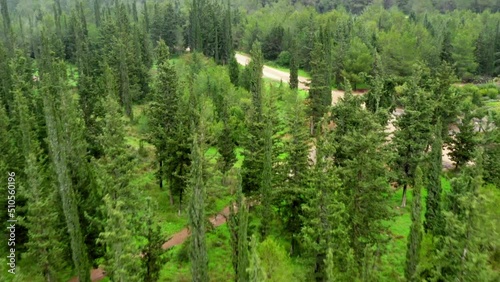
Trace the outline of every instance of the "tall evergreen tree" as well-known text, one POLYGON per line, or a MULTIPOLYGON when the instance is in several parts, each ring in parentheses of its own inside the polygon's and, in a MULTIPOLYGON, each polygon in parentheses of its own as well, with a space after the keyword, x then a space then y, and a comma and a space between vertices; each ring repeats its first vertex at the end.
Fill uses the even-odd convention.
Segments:
POLYGON ((311 133, 316 126, 315 126, 327 111, 331 104, 331 91, 329 83, 329 77, 328 66, 324 56, 326 56, 323 45, 318 38, 314 45, 314 48, 311 54, 311 80, 309 96, 311 107, 312 124, 311 125, 311 133))
POLYGON ((290 67, 290 76, 289 80, 290 88, 293 89, 297 89, 299 84, 298 77, 299 62, 297 61, 299 60, 298 55, 298 48, 296 40, 292 39, 291 45, 290 48, 290 63, 289 61, 290 67))
POLYGON ((235 54, 232 54, 229 60, 229 74, 230 80, 233 85, 238 86, 239 84, 240 76, 239 65, 234 55, 235 54))
POLYGON ((346 81, 347 88, 344 98, 332 108, 333 121, 337 124, 334 133, 334 141, 338 146, 333 156, 340 171, 340 179, 344 185, 343 192, 346 196, 345 205, 349 217, 347 221, 351 247, 353 251, 355 261, 360 267, 368 255, 372 255, 372 246, 379 247, 384 238, 380 236, 385 228, 383 221, 392 217, 392 213, 389 209, 389 187, 387 179, 387 170, 385 165, 388 161, 389 154, 386 145, 386 136, 380 125, 369 111, 361 107, 361 97, 355 97, 350 91, 349 85, 346 81))
POLYGON ((161 248, 165 240, 161 233, 161 228, 154 220, 154 208, 152 199, 149 196, 146 200, 146 212, 144 217, 143 236, 148 240, 142 251, 143 257, 143 262, 145 270, 144 281, 147 282, 155 282, 159 280, 160 273, 161 269, 165 262, 165 258, 163 256, 164 250, 161 248))
MULTIPOLYGON (((157 47, 158 73, 155 83, 155 90, 152 102, 149 111, 150 124, 151 124, 150 141, 156 148, 157 159, 159 166, 157 176, 159 180, 160 188, 163 187, 163 178, 170 177, 170 183, 171 195, 173 194, 173 187, 172 174, 175 168, 167 162, 170 155, 175 154, 175 149, 172 145, 176 123, 176 116, 178 112, 179 95, 178 88, 177 73, 173 66, 169 61, 169 53, 168 48, 163 40, 160 40, 157 47)), ((171 197, 171 202, 173 205, 173 198, 171 197)))
POLYGON ((248 271, 247 273, 248 263, 248 205, 245 199, 242 191, 241 178, 240 174, 238 172, 238 180, 236 194, 236 199, 235 203, 229 206, 230 212, 227 225, 231 234, 230 241, 232 249, 232 262, 235 273, 235 281, 239 282, 248 281, 248 271))
POLYGON ((451 158, 455 163, 455 167, 458 168, 466 164, 473 156, 474 150, 477 142, 476 135, 474 127, 472 115, 470 112, 466 112, 464 116, 458 126, 458 132, 453 133, 450 149, 452 150, 449 154, 451 158))
POLYGON ((435 235, 441 234, 442 226, 443 222, 442 221, 441 208, 442 210, 441 197, 442 192, 441 183, 442 161, 442 148, 441 129, 441 125, 439 122, 435 129, 434 136, 429 157, 429 166, 426 173, 427 183, 427 189, 428 191, 426 201, 426 209, 424 227, 426 232, 435 235))
POLYGON ((254 121, 257 122, 261 121, 262 115, 262 102, 263 104, 262 95, 262 81, 263 59, 260 42, 255 42, 252 47, 252 49, 250 54, 252 59, 247 67, 250 72, 248 89, 252 95, 252 99, 254 110, 254 121))
POLYGON ((305 219, 302 231, 303 240, 314 265, 314 275, 316 281, 325 281, 328 275, 326 267, 327 249, 333 249, 333 257, 331 263, 335 264, 336 268, 333 272, 340 274, 341 270, 349 268, 347 260, 344 260, 344 256, 350 250, 348 236, 346 207, 344 203, 344 199, 345 195, 342 190, 337 168, 330 157, 333 153, 333 144, 330 143, 325 133, 317 137, 316 152, 316 164, 311 170, 306 190, 305 191, 306 202, 303 207, 305 219))
POLYGON ((283 185, 279 185, 278 192, 281 199, 278 205, 279 216, 285 225, 287 230, 291 236, 291 254, 295 254, 299 252, 299 236, 303 223, 304 218, 300 218, 303 214, 302 207, 305 202, 304 191, 306 184, 309 167, 310 157, 310 152, 309 135, 306 126, 307 122, 305 101, 296 93, 291 95, 287 93, 286 97, 289 97, 287 102, 292 104, 286 120, 289 129, 288 134, 290 138, 284 141, 284 145, 283 152, 289 154, 285 160, 284 170, 280 173, 284 174, 284 181, 283 185))
MULTIPOLYGON (((44 69, 42 91, 44 94, 44 107, 48 138, 48 142, 52 159, 57 177, 59 191, 68 231, 71 239, 71 245, 73 262, 81 281, 90 281, 89 263, 81 227, 77 204, 77 200, 73 184, 71 180, 70 158, 77 142, 74 138, 78 138, 78 132, 81 132, 81 124, 78 123, 78 117, 74 115, 79 112, 78 111, 71 95, 68 96, 66 84, 66 66, 62 63, 53 62, 48 65, 50 69, 44 69), (67 133, 72 131, 72 135, 68 138, 67 133)), ((50 56, 44 60, 51 60, 50 56)))
POLYGON ((16 83, 18 85, 14 94, 14 102, 15 114, 21 139, 21 151, 24 156, 24 173, 28 182, 24 184, 22 193, 25 195, 28 202, 26 220, 24 224, 28 229, 29 242, 26 245, 28 249, 25 258, 32 260, 35 264, 34 269, 43 276, 46 281, 55 281, 58 276, 58 272, 62 269, 65 256, 64 235, 60 228, 65 226, 60 224, 58 205, 57 189, 50 184, 54 180, 49 176, 51 172, 51 167, 41 149, 36 134, 36 128, 32 127, 34 123, 27 99, 21 91, 23 87, 20 84, 26 83, 21 80, 16 83))
POLYGON ((422 159, 430 141, 432 131, 429 127, 433 112, 430 96, 427 92, 418 86, 421 75, 421 71, 416 71, 412 77, 410 83, 406 87, 403 99, 404 108, 404 112, 396 121, 396 131, 394 134, 393 142, 396 152, 396 158, 394 162, 394 169, 398 175, 398 184, 403 186, 402 208, 406 206, 406 195, 407 187, 414 185, 415 174, 415 170, 418 164, 422 159))
POLYGON ((99 241, 106 245, 105 268, 114 281, 139 281, 143 275, 139 256, 140 251, 135 241, 139 234, 137 227, 139 223, 136 217, 136 204, 138 200, 138 196, 130 182, 131 178, 131 171, 134 164, 134 158, 128 153, 124 137, 124 125, 120 113, 120 106, 110 92, 106 98, 107 112, 105 118, 105 124, 101 140, 104 148, 105 156, 99 160, 101 176, 100 177, 104 190, 105 225, 104 230, 100 235, 99 241))
POLYGON ((191 155, 191 160, 190 185, 191 198, 189 206, 189 218, 192 240, 191 238, 190 259, 192 264, 191 266, 191 270, 193 281, 201 281, 199 282, 209 281, 208 274, 208 259, 206 246, 205 229, 205 196, 206 192, 204 170, 204 166, 203 145, 203 132, 200 136, 196 131, 193 138, 193 147, 191 155))
POLYGON ((420 252, 422 237, 421 207, 421 191, 423 184, 423 174, 420 167, 416 167, 415 178, 413 190, 413 198, 411 215, 412 223, 410 229, 410 233, 408 239, 406 257, 405 278, 409 281, 416 281, 416 271, 419 264, 420 257, 420 252))
POLYGON ((446 199, 446 209, 443 213, 445 220, 443 220, 443 231, 435 244, 435 252, 431 258, 433 271, 423 271, 423 278, 427 280, 458 281, 494 281, 492 269, 487 262, 488 258, 481 246, 486 242, 478 225, 480 215, 476 207, 479 205, 479 190, 482 184, 482 157, 481 152, 476 152, 475 165, 470 167, 465 167, 460 176, 451 181, 451 190, 446 199))
POLYGON ((250 248, 249 266, 247 270, 249 278, 248 282, 256 282, 265 281, 266 275, 264 270, 261 264, 261 262, 258 251, 258 243, 257 239, 255 235, 253 235, 251 239, 250 248))

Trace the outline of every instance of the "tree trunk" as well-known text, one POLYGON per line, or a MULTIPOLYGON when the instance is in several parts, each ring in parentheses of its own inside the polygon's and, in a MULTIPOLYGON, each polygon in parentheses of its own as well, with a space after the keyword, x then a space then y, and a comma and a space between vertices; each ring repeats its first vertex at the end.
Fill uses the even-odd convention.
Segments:
POLYGON ((407 184, 404 184, 403 189, 403 193, 401 207, 404 207, 402 208, 406 207, 406 196, 407 188, 407 184))

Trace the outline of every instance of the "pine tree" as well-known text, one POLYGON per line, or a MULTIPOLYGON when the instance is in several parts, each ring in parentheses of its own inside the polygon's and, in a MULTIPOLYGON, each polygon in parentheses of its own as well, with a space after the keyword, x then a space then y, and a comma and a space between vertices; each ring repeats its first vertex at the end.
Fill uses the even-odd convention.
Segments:
POLYGON ((429 166, 426 174, 428 191, 426 201, 426 209, 424 225, 426 233, 436 235, 441 234, 442 227, 441 202, 441 195, 442 191, 441 184, 442 160, 442 150, 441 127, 439 122, 435 129, 434 136, 429 157, 429 166))
POLYGON ((408 239, 406 257, 405 278, 409 281, 416 281, 416 271, 419 264, 420 249, 421 245, 422 237, 421 206, 421 191, 423 184, 423 174, 420 167, 416 167, 415 178, 413 190, 413 194, 412 211, 411 215, 412 223, 410 229, 410 233, 408 239))
POLYGON ((263 268, 262 269, 261 263, 258 252, 258 247, 257 249, 258 244, 257 239, 255 235, 253 235, 251 239, 250 248, 249 266, 247 270, 249 278, 248 282, 258 282, 265 281, 266 275, 263 268))
MULTIPOLYGON (((262 212, 261 217, 271 222, 273 218, 272 209, 273 183, 273 132, 274 126, 272 116, 275 112, 272 109, 272 97, 266 97, 265 109, 263 120, 264 124, 263 135, 263 152, 260 191, 259 190, 262 204, 262 212)), ((264 239, 269 233, 269 224, 264 223, 261 227, 261 234, 264 239)))
POLYGON ((191 155, 190 187, 191 197, 189 207, 189 218, 191 234, 191 246, 190 250, 191 270, 193 281, 201 281, 199 282, 209 281, 208 274, 208 261, 206 245, 205 231, 205 196, 206 190, 204 178, 204 157, 202 152, 203 136, 203 132, 200 136, 196 131, 193 138, 193 147, 191 155))
POLYGON ((240 174, 238 172, 238 180, 236 194, 236 199, 235 203, 229 206, 230 212, 227 224, 231 235, 230 240, 232 251, 232 262, 235 273, 235 281, 241 282, 248 281, 248 271, 247 273, 248 263, 248 206, 242 191, 241 180, 240 174))

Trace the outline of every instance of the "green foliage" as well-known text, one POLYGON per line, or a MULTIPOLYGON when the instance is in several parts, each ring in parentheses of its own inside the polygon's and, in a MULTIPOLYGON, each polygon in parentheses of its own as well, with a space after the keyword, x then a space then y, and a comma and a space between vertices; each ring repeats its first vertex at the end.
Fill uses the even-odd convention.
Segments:
POLYGON ((420 203, 421 199, 421 191, 423 184, 423 174, 421 169, 417 166, 415 174, 415 182, 413 190, 413 198, 411 216, 412 220, 412 224, 410 228, 410 232, 408 240, 408 246, 406 256, 405 278, 410 281, 418 280, 416 278, 416 271, 418 267, 420 259, 420 253, 422 237, 422 226, 421 207, 420 203))
POLYGON ((443 226, 442 209, 442 200, 441 202, 442 192, 441 181, 440 177, 442 169, 442 140, 440 134, 442 125, 438 124, 435 129, 429 157, 428 166, 426 175, 428 194, 426 200, 426 208, 424 226, 426 234, 438 235, 441 234, 443 226))
POLYGON ((209 281, 208 274, 208 261, 206 245, 205 230, 205 203, 206 191, 204 178, 204 158, 200 146, 204 142, 202 133, 200 138, 196 133, 193 139, 193 146, 191 158, 192 166, 191 164, 190 179, 189 183, 191 196, 189 207, 189 219, 192 239, 191 240, 191 246, 189 256, 192 263, 191 270, 194 281, 209 281))
POLYGON ((238 180, 236 194, 236 203, 229 206, 230 212, 227 225, 231 235, 230 240, 232 251, 232 263, 235 274, 235 281, 248 281, 248 274, 247 270, 248 266, 248 235, 247 231, 248 227, 248 204, 242 193, 241 177, 238 172, 238 180))
POLYGON ((249 278, 248 282, 256 282, 265 281, 265 280, 267 276, 262 265, 262 263, 259 255, 257 238, 253 234, 252 236, 250 246, 249 266, 247 270, 249 278))

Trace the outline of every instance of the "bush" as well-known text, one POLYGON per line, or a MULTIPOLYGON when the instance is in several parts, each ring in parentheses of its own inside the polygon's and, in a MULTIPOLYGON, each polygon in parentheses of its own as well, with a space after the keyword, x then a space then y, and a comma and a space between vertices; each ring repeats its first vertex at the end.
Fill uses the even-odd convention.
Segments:
POLYGON ((289 67, 290 65, 290 63, 291 55, 289 51, 282 51, 279 55, 276 62, 279 65, 285 67, 289 67))
POLYGON ((489 88, 491 89, 487 89, 487 96, 491 99, 496 99, 499 93, 499 90, 496 88, 489 88))

